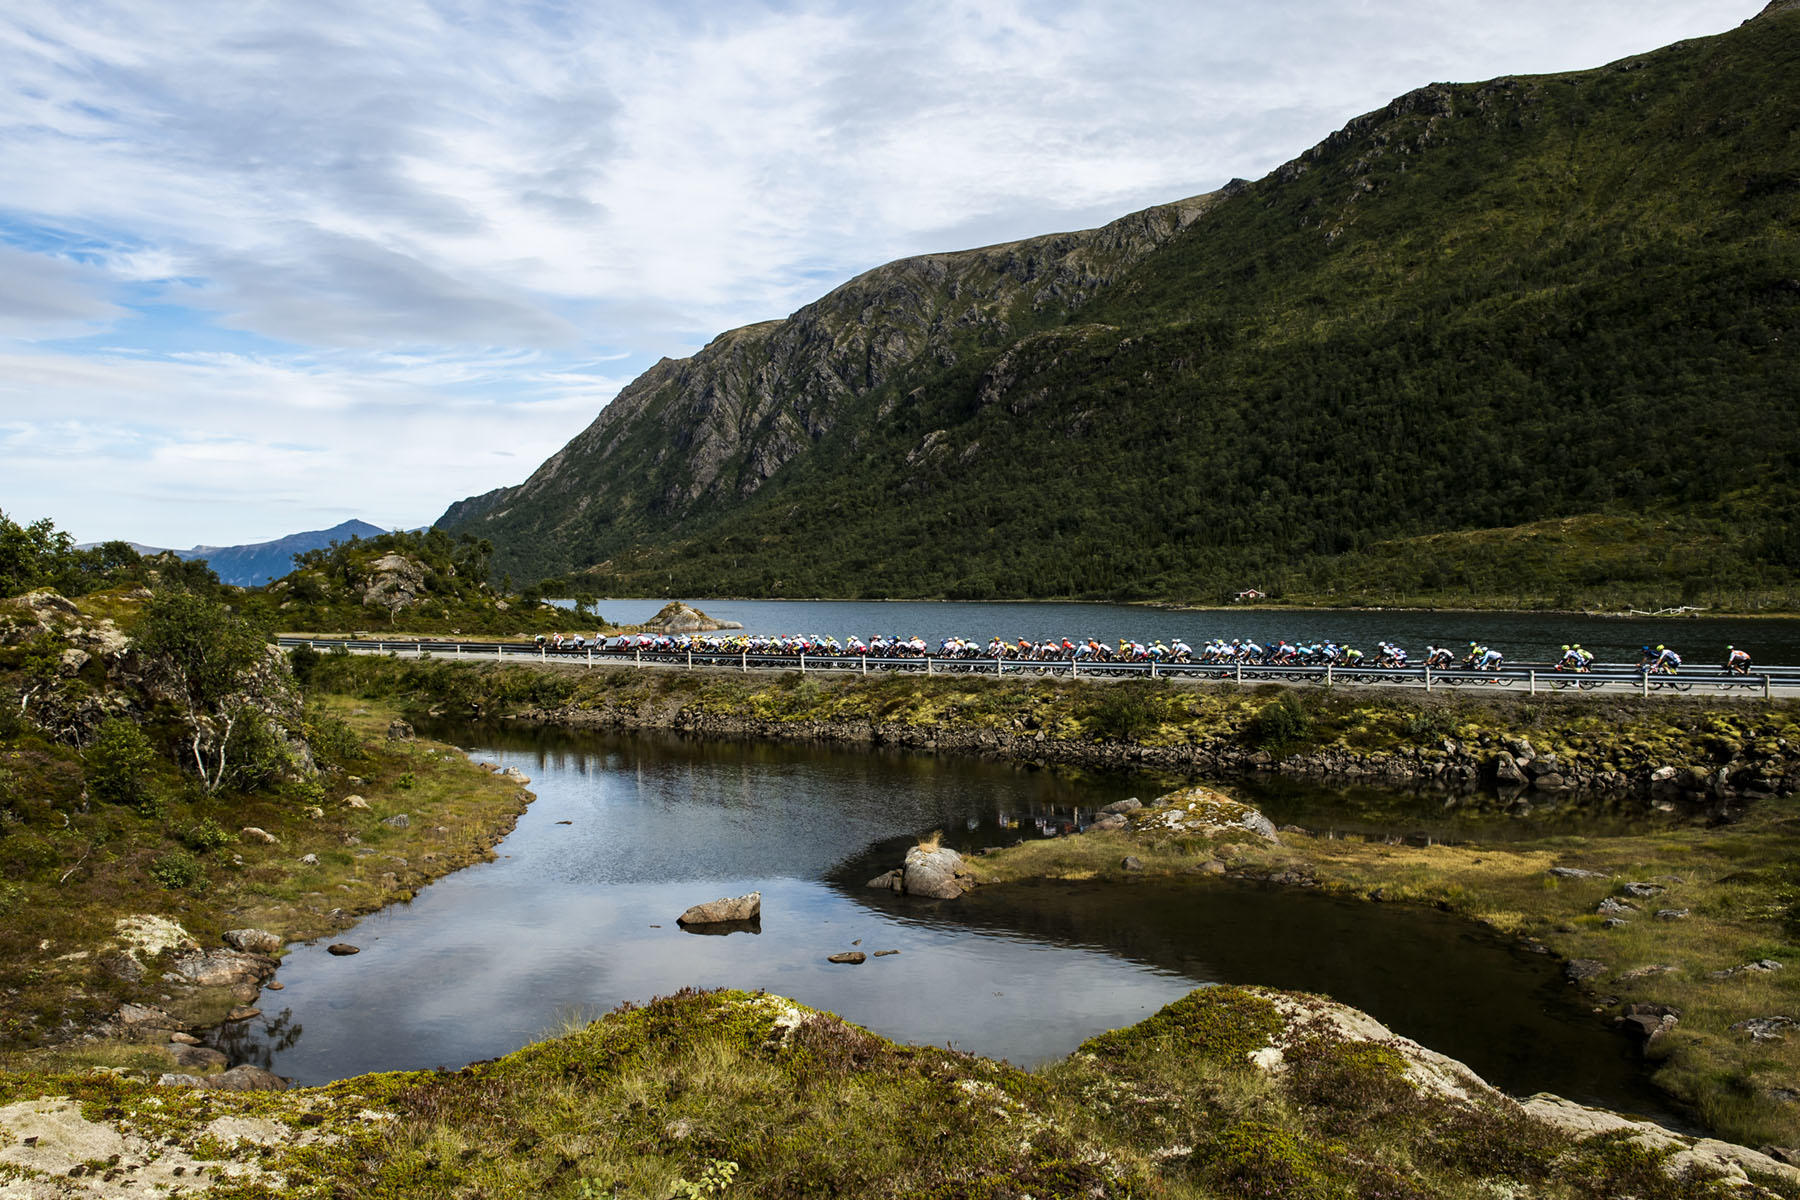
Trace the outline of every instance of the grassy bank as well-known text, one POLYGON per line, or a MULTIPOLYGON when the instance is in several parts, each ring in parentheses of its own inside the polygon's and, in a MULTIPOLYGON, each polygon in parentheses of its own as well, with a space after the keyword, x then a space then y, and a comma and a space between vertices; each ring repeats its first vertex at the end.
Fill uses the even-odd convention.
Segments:
POLYGON ((0 860, 6 869, 0 899, 0 1045, 10 1066, 115 1059, 116 1051, 68 1043, 126 1003, 158 1003, 184 1024, 214 1022, 242 998, 216 988, 184 989, 164 974, 172 955, 120 929, 122 919, 150 917, 171 923, 200 947, 219 947, 224 930, 261 927, 289 941, 323 936, 459 867, 482 859, 511 826, 529 797, 518 781, 477 767, 452 748, 421 740, 389 738, 390 706, 326 700, 314 704, 309 717, 336 759, 317 778, 283 792, 202 794, 166 764, 149 764, 141 780, 147 799, 136 808, 90 801, 82 756, 72 748, 21 733, 0 746, 0 860))
MULTIPOLYGON (((22 1129, 38 1113, 111 1133, 124 1152, 117 1161, 75 1162, 56 1136, 0 1153, 0 1178, 96 1173, 142 1180, 157 1168, 212 1185, 211 1195, 251 1198, 542 1196, 554 1200, 662 1200, 667 1197, 1257 1197, 1297 1200, 1486 1200, 1497 1195, 1564 1200, 1714 1200, 1746 1194, 1675 1142, 1652 1147, 1621 1133, 1579 1138, 1499 1097, 1429 1054, 1328 1001, 1249 989, 1198 990, 1137 1025, 1092 1039, 1063 1061, 1033 1073, 945 1049, 901 1047, 838 1019, 762 993, 680 993, 461 1071, 364 1076, 322 1089, 250 1097, 160 1091, 116 1076, 0 1077, 0 1121, 22 1129), (133 1150, 154 1144, 148 1164, 133 1150)), ((1800 1186, 1765 1161, 1755 1196, 1795 1197, 1800 1186)))
POLYGON ((976 859, 972 868, 984 884, 1039 878, 1124 878, 1123 855, 1137 856, 1147 874, 1193 875, 1193 887, 1229 886, 1203 873, 1207 867, 1250 879, 1277 878, 1373 901, 1425 903, 1466 916, 1570 959, 1596 964, 1581 985, 1593 996, 1597 1019, 1611 1019, 1633 1003, 1678 1009, 1679 1022, 1646 1046, 1655 1081, 1722 1136, 1750 1144, 1800 1145, 1800 1044, 1793 1037, 1759 1042, 1733 1025, 1758 1018, 1800 1013, 1800 800, 1790 798, 1762 803, 1742 822, 1722 828, 1680 828, 1611 838, 1562 837, 1527 843, 1422 847, 1288 833, 1275 845, 1241 831, 1203 832, 1168 828, 1166 807, 1134 813, 1128 829, 1029 843, 976 859), (1593 877, 1562 878, 1549 872, 1560 866, 1595 872, 1593 877), (1636 897, 1625 885, 1644 883, 1660 890, 1636 897), (1739 969, 1768 959, 1785 965, 1774 970, 1739 969))

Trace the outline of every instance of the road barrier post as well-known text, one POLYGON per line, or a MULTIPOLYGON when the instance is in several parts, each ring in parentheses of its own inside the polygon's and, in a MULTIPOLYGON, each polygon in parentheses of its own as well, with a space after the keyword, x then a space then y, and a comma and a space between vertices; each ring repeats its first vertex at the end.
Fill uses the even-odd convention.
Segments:
POLYGON ((591 669, 593 662, 593 651, 591 645, 587 649, 586 654, 587 666, 591 669))
POLYGON ((740 652, 741 664, 741 670, 743 673, 747 673, 747 650, 740 652))
POLYGON ((1649 672, 1646 670, 1641 673, 1640 688, 1641 696, 1648 698, 1649 692, 1649 672))
POLYGON ((693 667, 693 659, 691 647, 686 652, 686 663, 687 669, 691 671, 693 667))
POLYGON ((1771 698, 1771 678, 1767 673, 1762 676, 1763 687, 1762 692, 1763 698, 1767 699, 1771 698))
POLYGON ((1078 678, 1080 663, 1078 659, 1071 661, 1070 670, 1072 678, 1078 678))
POLYGON ((1537 692, 1537 675, 1535 669, 1529 671, 1529 694, 1535 695, 1537 692))
POLYGON ((1150 677, 1155 680, 1158 676, 1158 665, 1157 661, 1153 659, 1150 665, 1150 677))
POLYGON ((934 659, 927 655, 926 662, 926 674, 929 676, 934 673, 934 659))
POLYGON ((799 653, 799 668, 802 674, 804 674, 806 670, 805 652, 803 651, 799 653))
POLYGON ((1235 681, 1241 685, 1243 677, 1242 665, 1241 661, 1235 664, 1235 681))
POLYGON ((865 654, 860 656, 861 668, 861 674, 865 676, 868 672, 867 659, 867 655, 865 654))
POLYGON ((540 654, 540 662, 547 661, 547 649, 541 642, 539 646, 540 654))
POLYGON ((461 644, 460 642, 456 644, 455 651, 455 656, 459 661, 461 657, 461 644))
POLYGON ((1433 689, 1433 679, 1431 667, 1427 664, 1424 669, 1425 690, 1430 694, 1433 689))
POLYGON ((1328 662, 1326 669, 1325 683, 1328 688, 1333 685, 1334 671, 1334 665, 1328 662))

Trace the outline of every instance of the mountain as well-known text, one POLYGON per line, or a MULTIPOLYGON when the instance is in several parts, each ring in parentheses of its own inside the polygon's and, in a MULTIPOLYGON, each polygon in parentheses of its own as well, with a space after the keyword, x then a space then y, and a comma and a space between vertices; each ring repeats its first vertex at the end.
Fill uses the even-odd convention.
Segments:
MULTIPOLYGON (((198 545, 190 549, 171 551, 184 560, 204 559, 223 583, 255 588, 294 570, 293 555, 311 550, 322 549, 334 542, 347 542, 353 538, 367 539, 386 533, 384 529, 353 518, 329 529, 296 533, 266 542, 232 546, 198 545)), ((129 543, 139 554, 148 556, 166 552, 162 549, 129 543)), ((96 543, 77 548, 88 549, 96 543)))
POLYGON ((524 483, 452 505, 439 524, 495 542, 494 567, 522 579, 586 570, 594 590, 763 595, 1212 598, 1252 584, 1282 596, 1473 599, 1503 591, 1529 603, 1688 593, 1800 603, 1800 421, 1794 420, 1800 323, 1800 88, 1800 5, 1780 0, 1737 29, 1579 73, 1424 86, 1361 118, 1263 179, 1126 217, 1101 229, 900 261, 861 275, 787 318, 725 333, 688 360, 658 362, 524 483))

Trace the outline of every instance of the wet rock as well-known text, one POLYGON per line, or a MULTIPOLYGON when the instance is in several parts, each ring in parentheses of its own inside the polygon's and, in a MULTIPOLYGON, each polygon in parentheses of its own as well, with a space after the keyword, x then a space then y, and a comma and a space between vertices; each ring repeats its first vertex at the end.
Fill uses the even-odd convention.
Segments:
POLYGON ((348 956, 360 953, 360 947, 345 943, 338 943, 327 946, 327 952, 334 956, 348 956))
POLYGON ((1668 1006, 1643 1003, 1628 1004, 1615 1023, 1647 1045, 1673 1029, 1680 1020, 1681 1010, 1668 1006))
POLYGON ((1789 1030, 1800 1027, 1800 1023, 1786 1016, 1777 1015, 1750 1019, 1729 1026, 1731 1031, 1746 1034, 1754 1043, 1782 1041, 1789 1030))
POLYGON ((1603 961, 1589 959, 1576 959, 1568 961, 1564 969, 1565 977, 1571 982, 1578 982, 1593 978, 1605 973, 1607 966, 1603 961))
POLYGON ((1106 805, 1100 809, 1101 814, 1116 815, 1121 815, 1137 811, 1144 807, 1142 803, 1138 798, 1134 797, 1106 805))
POLYGON ((1611 877, 1602 872, 1579 868, 1569 867, 1553 867, 1548 870, 1548 875, 1561 879, 1580 880, 1591 879, 1606 879, 1611 877))
POLYGON ((1144 869, 1141 860, 1134 856, 1126 856, 1121 862, 1121 869, 1128 871, 1141 871, 1144 869))
POLYGON ((734 898, 723 898, 689 907, 677 919, 680 925, 702 925, 759 920, 761 909, 761 895, 758 891, 734 898))
POLYGON ((262 1009, 247 1005, 233 1009, 226 1017, 226 1022, 237 1022, 246 1021, 262 1015, 262 1009))
POLYGON ((882 957, 898 955, 902 952, 897 949, 887 949, 873 952, 873 957, 882 957))
POLYGON ((255 928, 244 928, 225 931, 220 937, 225 944, 235 950, 265 954, 273 954, 280 951, 284 943, 280 936, 269 931, 255 928))
POLYGON ((903 883, 904 873, 902 869, 897 868, 886 872, 868 881, 867 887, 875 889, 897 892, 901 891, 903 883))
POLYGON ((416 736, 413 728, 407 721, 396 719, 389 724, 386 737, 390 740, 412 740, 416 736))
POLYGON ((827 960, 829 963, 855 965, 864 963, 868 956, 858 950, 830 955, 827 960))
POLYGON ((916 845, 907 853, 903 870, 902 891, 907 895, 939 899, 956 899, 971 887, 961 856, 956 851, 942 847, 931 849, 916 845))
POLYGON ((1551 772, 1538 775, 1532 781, 1532 786, 1539 791, 1554 792, 1571 790, 1571 786, 1563 775, 1551 772))
POLYGON ((1516 786, 1526 782, 1526 777, 1512 753, 1504 752, 1496 757, 1494 766, 1496 782, 1503 786, 1516 786))
POLYGON ((243 1064, 225 1071, 207 1082, 211 1089, 223 1091, 248 1091, 285 1090, 289 1085, 287 1080, 263 1068, 249 1064, 243 1064))

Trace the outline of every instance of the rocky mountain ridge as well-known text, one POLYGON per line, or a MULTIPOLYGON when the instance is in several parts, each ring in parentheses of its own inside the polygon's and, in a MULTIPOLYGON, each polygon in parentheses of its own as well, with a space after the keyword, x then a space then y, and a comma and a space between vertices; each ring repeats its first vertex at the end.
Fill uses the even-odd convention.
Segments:
POLYGON ((1508 581, 1562 607, 1613 607, 1647 590, 1800 585, 1800 448, 1785 382, 1800 335, 1800 249, 1783 199, 1800 187, 1796 95, 1783 84, 1800 56, 1800 18, 1778 4, 1740 28, 1576 73, 1423 86, 1360 118, 1269 175, 1088 231, 890 264, 860 276, 786 319, 727 332, 691 359, 657 363, 524 483, 452 506, 439 523, 495 542, 495 567, 522 579, 587 570, 597 591, 703 595, 1211 598, 1253 585, 1324 594, 1380 542, 1381 576, 1403 595, 1476 588, 1482 548, 1416 539, 1508 529, 1551 519, 1651 513, 1668 541, 1596 568, 1586 546, 1524 558, 1508 581))

